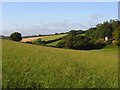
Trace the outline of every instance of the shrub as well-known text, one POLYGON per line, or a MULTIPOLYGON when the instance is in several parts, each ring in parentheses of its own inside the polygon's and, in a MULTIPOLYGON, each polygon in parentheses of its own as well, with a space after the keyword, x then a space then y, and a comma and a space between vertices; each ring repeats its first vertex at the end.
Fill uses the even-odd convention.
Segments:
POLYGON ((104 47, 105 47, 106 43, 105 45, 104 39, 103 41, 102 39, 97 41, 97 42, 91 40, 90 38, 83 36, 71 35, 73 36, 69 35, 67 36, 61 40, 62 41, 58 43, 57 46, 59 48, 67 48, 71 49, 84 50, 85 50, 100 49, 104 47))
POLYGON ((120 39, 119 39, 116 44, 118 46, 120 46, 120 39))
POLYGON ((32 43, 39 45, 43 44, 42 43, 41 38, 40 38, 36 40, 32 43))
POLYGON ((66 45, 65 44, 62 40, 61 42, 58 42, 56 46, 56 47, 61 48, 62 48, 66 45))
POLYGON ((119 46, 120 46, 120 26, 118 29, 113 32, 113 36, 115 40, 116 45, 119 46))
POLYGON ((104 39, 98 39, 96 42, 96 44, 105 44, 105 43, 104 39))
POLYGON ((107 46, 112 44, 112 40, 109 39, 106 43, 107 46))
POLYGON ((71 32, 70 30, 68 34, 71 35, 76 35, 76 31, 75 30, 71 30, 71 32))
POLYGON ((90 39, 84 36, 80 36, 72 35, 73 36, 69 35, 68 36, 62 39, 61 42, 60 41, 57 45, 57 47, 61 48, 65 47, 63 48, 77 49, 88 49, 88 48, 90 44, 90 39))
POLYGON ((14 41, 21 41, 22 40, 21 33, 17 32, 15 32, 10 35, 10 39, 14 41))

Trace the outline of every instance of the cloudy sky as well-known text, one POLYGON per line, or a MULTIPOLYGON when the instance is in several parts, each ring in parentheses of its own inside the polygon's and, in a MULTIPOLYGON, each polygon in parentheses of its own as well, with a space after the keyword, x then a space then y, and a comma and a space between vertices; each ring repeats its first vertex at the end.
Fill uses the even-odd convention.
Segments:
POLYGON ((2 22, 3 25, 2 32, 5 35, 9 35, 13 32, 17 31, 22 33, 22 35, 26 35, 43 34, 47 34, 59 32, 64 32, 68 31, 72 29, 80 29, 85 30, 96 25, 97 24, 107 20, 113 19, 117 19, 118 17, 118 3, 116 2, 74 2, 76 3, 70 2, 15 2, 4 2, 2 5, 2 17, 3 15, 2 22))

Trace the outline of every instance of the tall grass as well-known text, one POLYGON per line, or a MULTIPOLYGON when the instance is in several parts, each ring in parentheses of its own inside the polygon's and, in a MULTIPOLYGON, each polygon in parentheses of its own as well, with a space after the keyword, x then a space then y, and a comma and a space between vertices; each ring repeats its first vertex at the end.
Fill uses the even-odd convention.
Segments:
POLYGON ((39 87, 52 88, 114 88, 118 87, 118 58, 117 51, 114 50, 114 49, 109 52, 109 50, 94 50, 90 51, 78 50, 71 50, 54 48, 35 45, 31 45, 22 43, 15 42, 7 40, 3 40, 2 59, 3 57, 2 63, 3 71, 2 75, 3 85, 2 83, 3 88, 41 88, 39 87), (113 53, 113 52, 115 52, 117 53, 113 53))

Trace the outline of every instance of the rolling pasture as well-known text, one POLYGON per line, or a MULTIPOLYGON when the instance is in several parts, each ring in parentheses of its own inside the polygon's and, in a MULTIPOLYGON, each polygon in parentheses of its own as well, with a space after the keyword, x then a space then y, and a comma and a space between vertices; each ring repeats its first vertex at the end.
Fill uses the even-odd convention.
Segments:
POLYGON ((41 38, 41 40, 46 40, 44 41, 52 40, 58 38, 60 38, 67 35, 68 34, 61 34, 59 35, 47 36, 34 37, 27 38, 23 38, 21 42, 28 42, 29 41, 30 42, 38 39, 41 38))
POLYGON ((48 46, 56 46, 58 42, 62 41, 60 40, 50 43, 46 44, 48 46))
POLYGON ((117 48, 106 49, 98 50, 89 50, 91 51, 63 49, 48 47, 36 45, 26 44, 25 43, 15 42, 7 40, 3 40, 2 45, 2 69, 3 67, 2 74, 2 84, 3 88, 61 88, 111 88, 117 88, 118 86, 118 57, 117 48))

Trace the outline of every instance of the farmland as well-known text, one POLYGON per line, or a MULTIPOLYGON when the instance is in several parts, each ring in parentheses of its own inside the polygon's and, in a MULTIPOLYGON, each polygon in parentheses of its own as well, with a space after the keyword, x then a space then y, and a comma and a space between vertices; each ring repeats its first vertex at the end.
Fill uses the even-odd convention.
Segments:
POLYGON ((63 49, 48 47, 36 45, 32 45, 8 40, 2 40, 2 47, 3 45, 2 52, 2 69, 3 67, 2 74, 2 84, 3 88, 54 88, 61 88, 59 87, 68 88, 117 88, 118 86, 118 54, 117 49, 116 47, 112 48, 107 48, 99 50, 77 50, 63 49))
POLYGON ((46 44, 48 46, 56 46, 58 42, 62 41, 60 40, 50 43, 46 44))
POLYGON ((28 38, 23 38, 21 42, 28 42, 29 41, 30 42, 38 39, 41 38, 41 39, 46 41, 51 40, 58 38, 60 38, 67 35, 68 34, 61 34, 59 35, 47 36, 34 37, 28 38))

